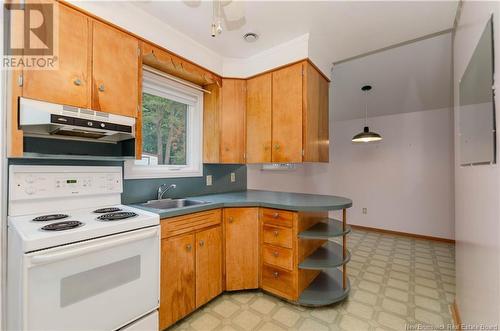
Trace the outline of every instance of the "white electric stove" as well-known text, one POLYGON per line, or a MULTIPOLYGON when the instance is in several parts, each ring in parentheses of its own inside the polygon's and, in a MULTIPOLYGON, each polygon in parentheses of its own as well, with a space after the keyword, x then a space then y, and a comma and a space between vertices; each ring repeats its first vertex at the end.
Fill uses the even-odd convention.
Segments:
POLYGON ((8 304, 7 324, 9 330, 122 330, 146 324, 152 330, 157 330, 158 322, 157 310, 159 303, 159 258, 160 240, 159 215, 120 204, 122 189, 122 167, 28 166, 12 165, 9 172, 8 263, 7 296, 8 304))

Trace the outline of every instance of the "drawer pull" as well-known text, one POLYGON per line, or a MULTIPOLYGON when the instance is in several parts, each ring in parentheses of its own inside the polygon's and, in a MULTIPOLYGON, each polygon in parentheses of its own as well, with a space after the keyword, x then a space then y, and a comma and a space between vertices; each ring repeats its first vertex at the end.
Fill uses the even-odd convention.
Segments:
POLYGON ((189 253, 192 249, 192 245, 191 244, 187 244, 186 247, 186 249, 189 253))
POLYGON ((274 257, 278 257, 279 256, 279 252, 275 251, 272 253, 274 257))
POLYGON ((98 89, 100 92, 104 92, 105 90, 104 84, 100 84, 98 88, 98 89))
POLYGON ((278 230, 274 230, 273 233, 275 237, 278 237, 279 233, 279 231, 278 230))
POLYGON ((77 86, 80 86, 81 84, 81 80, 77 78, 77 79, 74 80, 74 84, 77 86))
POLYGON ((234 218, 233 217, 229 217, 228 221, 230 222, 228 223, 233 223, 234 222, 234 218))
POLYGON ((277 212, 273 214, 272 217, 276 219, 279 217, 279 212, 278 214, 277 212))
POLYGON ((274 271, 273 274, 274 278, 278 278, 279 276, 279 272, 278 271, 274 271))
POLYGON ((204 245, 204 240, 200 240, 199 244, 202 248, 204 245))

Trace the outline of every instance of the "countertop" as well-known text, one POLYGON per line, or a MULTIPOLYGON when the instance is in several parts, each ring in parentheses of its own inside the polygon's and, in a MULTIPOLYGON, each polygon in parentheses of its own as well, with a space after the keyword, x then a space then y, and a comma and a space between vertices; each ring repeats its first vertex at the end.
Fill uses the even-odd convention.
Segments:
POLYGON ((293 193, 256 190, 247 190, 243 191, 188 197, 185 199, 200 200, 209 202, 205 204, 159 211, 158 209, 149 208, 136 204, 131 206, 160 214, 160 218, 165 218, 218 208, 231 207, 264 207, 295 211, 322 211, 337 210, 352 207, 352 200, 343 197, 324 195, 293 193))

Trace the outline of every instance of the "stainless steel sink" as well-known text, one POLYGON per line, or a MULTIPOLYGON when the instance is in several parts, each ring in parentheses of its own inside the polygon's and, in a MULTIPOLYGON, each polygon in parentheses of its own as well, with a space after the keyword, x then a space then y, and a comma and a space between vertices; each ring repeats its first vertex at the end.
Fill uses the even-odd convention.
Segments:
POLYGON ((186 207, 204 204, 209 203, 205 201, 186 199, 163 199, 161 200, 152 200, 142 204, 141 205, 145 207, 157 209, 170 209, 186 207))

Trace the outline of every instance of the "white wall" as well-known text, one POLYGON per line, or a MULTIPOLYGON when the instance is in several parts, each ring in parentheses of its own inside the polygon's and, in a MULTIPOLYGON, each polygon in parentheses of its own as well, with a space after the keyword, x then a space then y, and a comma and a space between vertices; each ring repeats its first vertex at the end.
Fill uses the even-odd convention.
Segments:
MULTIPOLYGON (((456 216, 455 233, 457 243, 456 248, 456 291, 458 308, 464 323, 482 323, 488 325, 498 325, 500 321, 500 171, 499 165, 489 166, 459 167, 460 156, 458 130, 459 112, 457 107, 459 98, 459 80, 462 76, 488 19, 494 13, 495 62, 497 66, 495 80, 499 82, 500 44, 500 2, 474 2, 465 1, 463 6, 454 42, 454 72, 455 124, 455 212, 456 216)), ((497 92, 495 100, 497 107, 496 128, 500 127, 499 107, 500 103, 500 96, 497 92)), ((499 135, 497 135, 497 147, 499 143, 499 135)))
POLYGON ((453 152, 451 108, 375 117, 369 119, 370 128, 383 135, 384 140, 380 143, 359 145, 351 143, 351 138, 363 128, 364 120, 360 119, 334 122, 331 146, 331 162, 327 164, 307 164, 292 172, 281 172, 261 171, 259 166, 248 166, 247 188, 339 195, 351 198, 354 204, 348 213, 348 220, 351 224, 451 239, 454 237, 453 218, 452 151, 453 152), (362 208, 367 208, 368 214, 362 214, 362 208))

